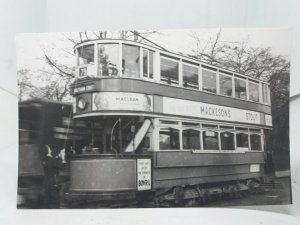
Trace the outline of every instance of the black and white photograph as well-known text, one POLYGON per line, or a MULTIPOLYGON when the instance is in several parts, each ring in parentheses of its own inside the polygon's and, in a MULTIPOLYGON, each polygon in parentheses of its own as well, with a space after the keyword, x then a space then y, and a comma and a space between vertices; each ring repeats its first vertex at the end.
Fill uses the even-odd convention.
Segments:
POLYGON ((203 28, 199 29, 176 29, 66 32, 54 33, 19 33, 16 38, 19 125, 17 209, 83 209, 150 208, 230 207, 239 206, 284 205, 292 204, 289 132, 289 106, 291 43, 291 29, 257 28, 203 28))

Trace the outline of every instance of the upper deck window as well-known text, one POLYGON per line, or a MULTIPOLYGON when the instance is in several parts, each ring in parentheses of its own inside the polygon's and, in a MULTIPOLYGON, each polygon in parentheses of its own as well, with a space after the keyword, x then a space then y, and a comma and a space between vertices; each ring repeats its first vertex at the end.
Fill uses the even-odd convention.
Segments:
POLYGON ((213 93, 216 93, 216 73, 212 71, 204 70, 202 70, 202 89, 205 91, 213 93))
POLYGON ((154 54, 153 52, 146 49, 143 49, 143 77, 148 78, 153 78, 154 70, 154 63, 153 65, 154 58, 154 54))
POLYGON ((116 76, 118 75, 119 49, 119 45, 117 44, 98 44, 98 76, 116 76))
POLYGON ((258 83, 249 82, 248 85, 249 83, 249 100, 257 102, 259 102, 259 87, 258 83))
POLYGON ((87 45, 80 47, 77 49, 78 53, 78 66, 92 63, 94 63, 94 44, 90 44, 92 45, 87 45))
POLYGON ((268 103, 269 102, 268 99, 268 88, 267 84, 262 83, 262 99, 263 103, 268 103))
POLYGON ((238 98, 246 100, 247 99, 246 84, 246 80, 244 79, 236 78, 234 79, 235 81, 235 97, 238 98))
POLYGON ((160 59, 161 69, 161 81, 162 81, 169 84, 178 84, 179 74, 179 62, 174 60, 163 58, 160 59))
POLYGON ((222 95, 228 96, 232 96, 232 77, 227 75, 219 74, 220 93, 222 95))
POLYGON ((136 46, 129 45, 123 44, 122 47, 122 72, 125 77, 130 77, 139 78, 140 76, 140 48, 136 46))
POLYGON ((183 65, 183 86, 186 87, 191 88, 198 89, 198 68, 196 67, 184 64, 183 65))

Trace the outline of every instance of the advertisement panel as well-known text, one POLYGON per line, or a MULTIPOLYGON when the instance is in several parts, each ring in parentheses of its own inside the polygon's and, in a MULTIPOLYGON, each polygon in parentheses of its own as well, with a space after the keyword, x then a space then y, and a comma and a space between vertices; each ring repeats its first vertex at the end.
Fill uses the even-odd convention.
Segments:
POLYGON ((163 113, 175 115, 189 116, 210 119, 226 121, 238 122, 256 124, 261 124, 260 113, 258 112, 246 110, 234 108, 222 106, 198 102, 187 100, 170 98, 168 97, 163 97, 163 113))
POLYGON ((92 111, 113 110, 117 110, 136 111, 153 112, 153 96, 137 93, 114 92, 101 92, 97 93, 93 93, 93 104, 92 111))
POLYGON ((151 159, 137 159, 137 190, 139 191, 146 190, 150 190, 151 188, 151 159))

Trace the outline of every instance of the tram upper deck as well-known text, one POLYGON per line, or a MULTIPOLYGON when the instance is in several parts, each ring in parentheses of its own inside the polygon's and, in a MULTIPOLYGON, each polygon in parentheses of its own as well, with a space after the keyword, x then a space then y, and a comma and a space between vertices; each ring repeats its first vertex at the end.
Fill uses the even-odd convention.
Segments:
POLYGON ((85 77, 108 78, 127 78, 145 81, 193 90, 197 90, 203 92, 256 103, 260 103, 266 105, 270 105, 270 92, 268 83, 258 79, 251 78, 241 74, 207 64, 189 57, 174 53, 137 42, 122 40, 97 40, 95 41, 88 41, 75 46, 76 60, 76 77, 80 80, 85 77))
MULTIPOLYGON (((167 51, 144 44, 126 40, 102 40, 88 41, 75 46, 76 62, 75 72, 77 78, 72 87, 72 92, 76 100, 74 109, 75 117, 85 114, 95 115, 95 111, 102 112, 118 111, 136 111, 140 113, 172 114, 193 117, 192 108, 198 108, 207 114, 213 114, 218 119, 230 120, 230 116, 226 115, 227 110, 234 108, 244 110, 244 114, 250 116, 248 121, 238 121, 248 123, 259 121, 250 117, 260 117, 262 121, 261 125, 271 125, 270 89, 269 84, 264 81, 252 78, 224 69, 207 64, 189 57, 167 51), (109 102, 113 99, 124 100, 128 103, 133 101, 140 102, 140 106, 132 108, 127 104, 124 108, 119 104, 114 107, 109 102), (169 106, 180 105, 189 111, 184 111, 169 106), (246 110, 260 113, 261 115, 247 114, 246 110), (202 105, 194 104, 201 101, 202 105), (106 107, 102 106, 106 101, 106 107), (221 106, 222 108, 214 107, 221 106)), ((213 119, 211 115, 207 118, 213 119)))

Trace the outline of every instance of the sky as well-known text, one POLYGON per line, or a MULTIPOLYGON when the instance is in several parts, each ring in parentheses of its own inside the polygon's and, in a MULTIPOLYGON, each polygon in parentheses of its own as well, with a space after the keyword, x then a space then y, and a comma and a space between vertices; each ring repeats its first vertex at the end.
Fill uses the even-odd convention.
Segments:
MULTIPOLYGON (((46 69, 47 67, 44 60, 42 59, 45 51, 54 58, 59 61, 60 64, 74 65, 75 60, 71 55, 73 44, 64 37, 66 36, 70 36, 70 33, 25 33, 23 34, 18 34, 16 38, 17 60, 17 69, 28 69, 35 71, 46 69)), ((247 41, 250 47, 270 47, 273 53, 283 55, 289 60, 291 52, 291 43, 292 29, 254 29, 244 29, 222 28, 221 31, 220 41, 247 41)), ((190 36, 193 34, 197 34, 200 39, 203 46, 208 42, 210 38, 215 38, 219 28, 213 28, 209 29, 195 29, 173 30, 159 30, 159 34, 155 34, 147 37, 152 41, 162 46, 170 51, 177 52, 181 52, 185 54, 191 53, 191 49, 195 49, 195 40, 190 36)), ((72 34, 76 36, 76 32, 72 34)))

